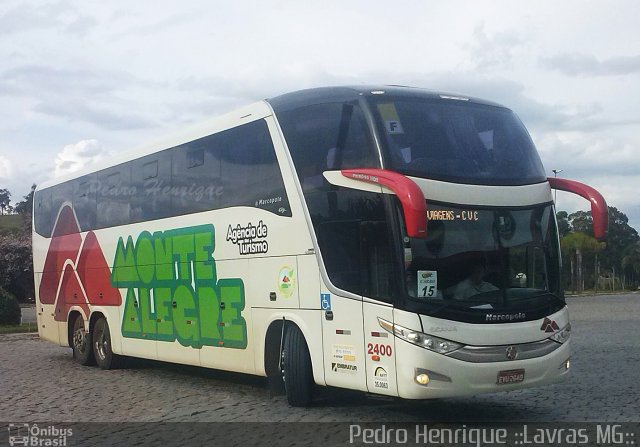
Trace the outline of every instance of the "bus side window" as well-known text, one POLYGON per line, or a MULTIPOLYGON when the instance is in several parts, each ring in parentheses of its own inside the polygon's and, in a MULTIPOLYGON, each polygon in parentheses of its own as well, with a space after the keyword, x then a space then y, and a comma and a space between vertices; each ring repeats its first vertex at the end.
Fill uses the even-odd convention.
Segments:
POLYGON ((221 161, 223 189, 222 194, 226 206, 250 206, 264 209, 282 216, 292 216, 282 177, 269 131, 264 120, 259 120, 229 130, 217 135, 216 141, 221 145, 221 161))
POLYGON ((51 203, 51 192, 52 188, 48 188, 37 192, 35 201, 34 212, 35 230, 40 236, 50 237, 52 232, 54 220, 56 216, 52 214, 51 203))
POLYGON ((171 173, 171 150, 165 150, 155 154, 150 155, 134 160, 131 164, 132 168, 131 173, 132 177, 131 188, 136 193, 131 196, 131 207, 130 214, 132 222, 148 221, 171 216, 171 188, 172 184, 171 173))
POLYGON ((96 214, 97 174, 89 174, 73 181, 73 207, 80 226, 81 231, 88 231, 96 228, 96 214))
POLYGON ((357 104, 347 103, 326 103, 301 107, 278 114, 278 119, 283 129, 303 190, 308 192, 329 187, 322 174, 324 171, 346 168, 380 167, 376 151, 371 140, 363 113, 357 104))
POLYGON ((340 169, 368 167, 376 167, 379 165, 366 123, 364 115, 359 107, 354 107, 350 115, 350 121, 345 135, 341 136, 342 140, 340 143, 342 148, 338 148, 340 161, 340 169))
POLYGON ((128 224, 130 220, 130 201, 133 194, 131 187, 131 163, 126 163, 112 168, 101 171, 98 174, 97 207, 96 228, 106 228, 115 226, 128 224))
MULTIPOLYGON (((70 204, 73 196, 73 191, 72 182, 66 182, 52 187, 51 190, 51 212, 52 230, 54 229, 57 217, 64 204, 70 204)), ((70 228, 72 227, 65 225, 60 227, 57 231, 63 231, 58 235, 67 234, 67 232, 76 232, 70 228)))
POLYGON ((389 243, 390 237, 387 221, 372 221, 362 222, 361 226, 362 242, 362 253, 363 265, 361 270, 361 274, 363 278, 363 295, 373 298, 377 298, 388 302, 392 302, 393 292, 393 260, 392 251, 389 243))
POLYGON ((220 201, 216 193, 221 185, 221 174, 220 149, 217 136, 214 134, 171 149, 172 159, 171 182, 171 209, 173 215, 178 215, 199 212, 220 208, 220 201))
POLYGON ((332 283, 338 288, 361 295, 363 291, 361 252, 360 221, 356 220, 342 220, 322 223, 317 226, 318 236, 318 243, 322 248, 323 258, 327 271, 332 283))
POLYGON ((381 196, 375 193, 345 189, 326 193, 321 192, 309 193, 305 196, 312 215, 320 249, 329 278, 336 287, 356 294, 391 302, 393 293, 392 277, 393 259, 388 228, 385 222, 385 212, 384 203, 381 196))

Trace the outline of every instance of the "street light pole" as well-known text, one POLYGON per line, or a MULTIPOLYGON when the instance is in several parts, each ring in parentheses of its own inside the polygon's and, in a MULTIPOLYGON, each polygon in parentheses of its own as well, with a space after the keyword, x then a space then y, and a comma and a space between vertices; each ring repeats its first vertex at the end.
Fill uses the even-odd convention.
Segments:
MULTIPOLYGON (((561 169, 553 169, 552 171, 554 174, 554 178, 557 178, 557 174, 564 171, 561 169)), ((557 189, 555 189, 554 192, 554 203, 556 206, 556 211, 557 209, 557 189)))

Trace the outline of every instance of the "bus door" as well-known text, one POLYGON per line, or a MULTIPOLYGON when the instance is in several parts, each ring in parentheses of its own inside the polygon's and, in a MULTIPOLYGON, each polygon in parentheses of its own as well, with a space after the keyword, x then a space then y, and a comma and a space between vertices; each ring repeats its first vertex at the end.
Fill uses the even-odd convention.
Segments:
POLYGON ((333 294, 323 285, 321 301, 325 366, 325 376, 327 385, 347 387, 381 394, 396 395, 394 348, 394 337, 380 326, 378 318, 393 322, 393 307, 391 303, 392 278, 391 271, 392 258, 388 246, 387 224, 383 222, 347 220, 319 225, 319 244, 324 247, 323 260, 333 284, 344 290, 356 292, 349 297, 333 294), (330 236, 331 244, 327 243, 330 236))
POLYGON ((361 289, 360 236, 360 222, 356 220, 335 220, 318 224, 318 241, 322 249, 323 261, 332 282, 336 287, 349 292, 342 295, 331 292, 323 282, 321 286, 320 300, 325 378, 326 385, 367 391, 366 379, 363 322, 363 303, 361 294, 357 292, 361 289))
POLYGON ((370 221, 361 223, 361 251, 363 294, 363 315, 364 343, 367 387, 369 392, 397 396, 395 352, 395 337, 380 326, 379 318, 393 323, 393 307, 392 303, 393 291, 392 257, 389 242, 388 224, 384 221, 370 221))

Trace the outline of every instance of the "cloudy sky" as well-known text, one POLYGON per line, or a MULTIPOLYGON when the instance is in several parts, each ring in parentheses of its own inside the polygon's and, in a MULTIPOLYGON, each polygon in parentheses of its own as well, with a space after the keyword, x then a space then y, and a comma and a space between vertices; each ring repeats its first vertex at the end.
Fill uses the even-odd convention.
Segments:
MULTIPOLYGON (((230 2, 208 0, 94 1, 1 0, 0 11, 0 187, 10 188, 15 203, 28 193, 30 185, 70 171, 245 104, 300 88, 344 84, 403 84, 476 96, 499 102, 513 109, 528 127, 550 176, 552 169, 563 169, 560 175, 587 183, 602 191, 609 203, 629 215, 631 225, 640 231, 640 32, 635 1, 580 2, 446 1, 264 1, 246 0, 230 2)), ((588 209, 588 203, 559 192, 559 209, 588 209)))

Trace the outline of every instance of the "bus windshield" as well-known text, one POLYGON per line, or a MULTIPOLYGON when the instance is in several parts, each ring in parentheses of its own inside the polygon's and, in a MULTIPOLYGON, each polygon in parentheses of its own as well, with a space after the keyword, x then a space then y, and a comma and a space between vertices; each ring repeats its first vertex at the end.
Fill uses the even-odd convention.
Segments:
POLYGON ((522 312, 541 310, 564 305, 559 280, 559 255, 557 247, 557 234, 551 205, 543 205, 527 209, 487 209, 428 204, 428 226, 426 239, 404 238, 406 296, 419 313, 434 315, 448 309, 463 313, 522 312))
POLYGON ((492 185, 520 185, 546 181, 544 169, 529 135, 524 126, 512 111, 501 107, 454 100, 438 100, 422 98, 406 98, 374 97, 372 101, 371 108, 376 118, 378 128, 386 144, 386 167, 406 175, 460 183, 492 185))

